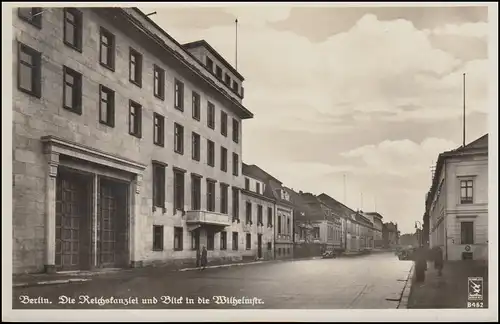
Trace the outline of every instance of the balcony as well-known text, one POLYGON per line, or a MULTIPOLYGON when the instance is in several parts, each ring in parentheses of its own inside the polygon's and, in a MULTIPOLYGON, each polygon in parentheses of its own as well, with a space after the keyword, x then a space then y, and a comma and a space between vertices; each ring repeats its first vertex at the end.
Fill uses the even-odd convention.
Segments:
POLYGON ((222 230, 225 227, 231 225, 231 220, 229 215, 215 212, 196 210, 186 211, 186 223, 193 229, 200 227, 213 227, 214 229, 218 229, 222 230))

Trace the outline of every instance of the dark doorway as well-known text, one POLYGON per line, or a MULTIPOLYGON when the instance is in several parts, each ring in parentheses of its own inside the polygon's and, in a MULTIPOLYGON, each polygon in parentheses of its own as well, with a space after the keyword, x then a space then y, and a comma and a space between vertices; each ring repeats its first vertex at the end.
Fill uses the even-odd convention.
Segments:
POLYGON ((91 263, 91 241, 92 207, 91 200, 91 177, 75 172, 70 171, 60 167, 56 181, 56 245, 55 262, 57 271, 78 270, 89 270, 91 263))
POLYGON ((128 184, 123 182, 101 177, 99 180, 99 191, 98 208, 97 227, 98 231, 97 240, 97 259, 99 268, 122 267, 126 267, 129 261, 128 232, 128 184))
POLYGON ((258 234, 257 239, 258 237, 258 242, 257 242, 258 247, 257 254, 258 252, 258 257, 259 259, 262 258, 262 234, 258 234))

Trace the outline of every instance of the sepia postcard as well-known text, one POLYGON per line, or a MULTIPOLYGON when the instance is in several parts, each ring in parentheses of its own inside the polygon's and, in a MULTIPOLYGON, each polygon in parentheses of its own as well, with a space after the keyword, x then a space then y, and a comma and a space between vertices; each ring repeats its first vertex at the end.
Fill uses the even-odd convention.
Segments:
POLYGON ((3 130, 2 173, 3 236, 2 241, 3 321, 191 321, 195 322, 438 321, 465 322, 498 321, 497 264, 498 260, 497 137, 498 7, 496 3, 264 3, 58 3, 2 3, 3 130))

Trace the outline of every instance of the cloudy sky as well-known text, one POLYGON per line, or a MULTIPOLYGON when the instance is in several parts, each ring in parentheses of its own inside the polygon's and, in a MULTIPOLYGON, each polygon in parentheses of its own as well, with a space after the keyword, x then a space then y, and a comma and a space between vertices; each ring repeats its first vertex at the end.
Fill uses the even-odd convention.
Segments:
POLYGON ((353 208, 380 212, 386 221, 396 221, 402 233, 414 231, 414 222, 423 218, 425 194, 431 183, 431 167, 440 152, 458 147, 462 141, 462 75, 466 72, 467 143, 488 132, 488 7, 417 7, 390 8, 338 7, 294 7, 275 4, 225 7, 154 7, 140 8, 146 13, 157 11, 151 18, 182 44, 203 38, 231 63, 235 62, 235 18, 238 18, 238 71, 246 78, 244 105, 255 114, 255 118, 243 122, 243 160, 249 164, 256 164, 279 179, 288 187, 317 194, 324 192, 353 208))

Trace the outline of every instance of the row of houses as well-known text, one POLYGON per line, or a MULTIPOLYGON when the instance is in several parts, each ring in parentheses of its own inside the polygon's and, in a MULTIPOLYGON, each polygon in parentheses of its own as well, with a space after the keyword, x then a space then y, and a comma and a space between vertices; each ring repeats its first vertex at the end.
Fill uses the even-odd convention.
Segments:
POLYGON ((160 264, 193 265, 201 246, 207 247, 209 262, 222 263, 251 259, 290 258, 316 249, 361 250, 384 245, 382 215, 352 210, 324 194, 317 196, 293 191, 257 166, 242 163, 242 121, 255 117, 244 105, 244 77, 204 40, 181 45, 137 8, 102 7, 86 8, 24 8, 13 9, 13 150, 13 273, 27 273, 126 267, 140 267, 160 264))
POLYGON ((488 133, 466 145, 439 154, 433 173, 431 186, 425 197, 425 211, 423 216, 422 237, 421 245, 432 248, 437 247, 442 248, 445 260, 488 260, 488 163, 488 133))

